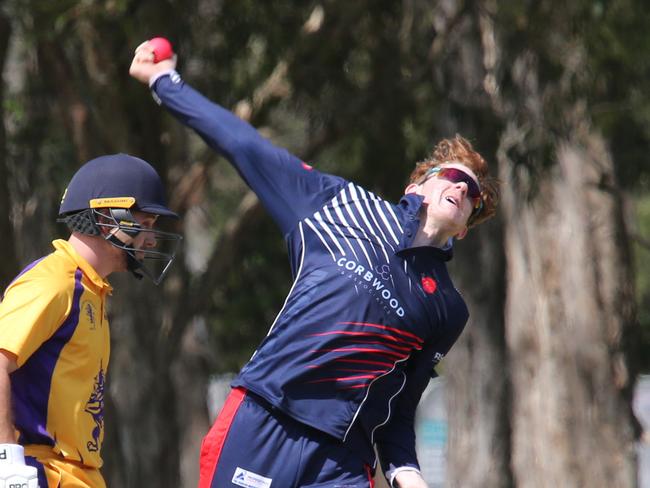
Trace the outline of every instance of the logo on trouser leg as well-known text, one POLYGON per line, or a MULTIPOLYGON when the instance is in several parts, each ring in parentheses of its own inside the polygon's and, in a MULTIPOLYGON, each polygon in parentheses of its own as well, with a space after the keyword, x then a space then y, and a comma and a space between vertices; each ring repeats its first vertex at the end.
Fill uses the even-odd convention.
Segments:
POLYGON ((272 479, 264 477, 260 475, 243 469, 237 466, 232 481, 233 484, 246 488, 271 488, 272 479))

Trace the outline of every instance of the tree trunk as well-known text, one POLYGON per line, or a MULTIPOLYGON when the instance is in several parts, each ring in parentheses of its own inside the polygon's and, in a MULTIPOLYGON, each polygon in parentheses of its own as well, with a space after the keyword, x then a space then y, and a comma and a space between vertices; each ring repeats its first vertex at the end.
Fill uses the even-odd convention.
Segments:
POLYGON ((536 194, 529 202, 523 181, 528 176, 523 168, 504 162, 504 179, 513 183, 506 192, 506 254, 508 258, 508 298, 506 310, 507 334, 513 378, 513 464, 517 486, 534 487, 635 486, 634 440, 630 404, 626 393, 633 381, 623 359, 622 340, 632 323, 631 306, 633 302, 629 261, 618 192, 613 186, 613 170, 607 151, 597 135, 588 133, 580 140, 565 140, 557 143, 555 155, 557 163, 551 167, 547 178, 539 184, 536 194))
POLYGON ((495 82, 490 91, 495 111, 504 123, 498 153, 500 176, 504 184, 502 212, 504 219, 507 282, 505 314, 507 348, 512 385, 512 467, 515 486, 528 487, 635 486, 634 421, 631 410, 631 390, 635 381, 630 365, 628 344, 634 332, 634 300, 629 245, 624 227, 621 199, 609 150, 588 116, 588 93, 592 84, 584 41, 576 35, 572 24, 585 16, 582 4, 567 4, 563 9, 550 9, 543 1, 526 12, 485 0, 482 27, 489 60, 488 73, 495 82), (517 18, 527 29, 513 28, 512 19, 517 18), (538 39, 527 41, 530 32, 540 32, 538 39))
MULTIPOLYGON (((0 234, 3 238, 2 245, 2 254, 3 258, 0 262, 0 294, 18 272, 17 265, 13 226, 11 222, 12 207, 9 171, 7 164, 7 151, 4 110, 5 90, 5 82, 0 80, 0 181, 2 186, 0 190, 0 234)), ((11 24, 4 14, 0 14, 0 68, 4 68, 6 59, 11 29, 11 24)))
MULTIPOLYGON (((448 448, 446 486, 470 488, 505 487, 513 485, 510 469, 509 378, 507 365, 503 309, 505 298, 505 258, 503 252, 503 225, 501 215, 491 221, 471 230, 466 239, 455 243, 454 256, 450 268, 454 282, 463 295, 470 313, 468 324, 442 365, 442 374, 445 378, 448 419, 448 448)), ((443 128, 442 136, 450 137, 457 133, 467 137, 488 162, 491 174, 498 174, 497 160, 494 156, 501 122, 494 119, 485 83, 488 75, 484 42, 480 27, 479 8, 464 2, 447 2, 437 13, 438 35, 430 51, 440 58, 433 60, 437 75, 434 79, 446 81, 446 86, 439 87, 446 95, 445 103, 438 108, 438 124, 443 128)))
POLYGON ((449 451, 447 477, 448 486, 469 488, 504 487, 511 486, 512 482, 509 466, 510 458, 510 428, 509 381, 504 334, 503 308, 504 304, 504 261, 500 219, 479 230, 470 231, 474 234, 456 245, 457 250, 453 270, 455 282, 465 297, 470 313, 470 319, 465 330, 445 361, 444 375, 449 386, 448 390, 449 451))

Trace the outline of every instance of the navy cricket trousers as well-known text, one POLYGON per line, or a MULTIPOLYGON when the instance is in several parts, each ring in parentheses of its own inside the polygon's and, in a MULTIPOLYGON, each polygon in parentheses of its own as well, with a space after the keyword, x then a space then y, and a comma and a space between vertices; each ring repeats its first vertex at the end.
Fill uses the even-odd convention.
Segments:
POLYGON ((372 488, 374 469, 367 461, 369 454, 361 455, 358 449, 327 434, 297 421, 274 408, 263 399, 241 388, 235 388, 231 392, 214 424, 204 439, 201 450, 199 488, 224 488, 236 486, 247 488, 372 488))

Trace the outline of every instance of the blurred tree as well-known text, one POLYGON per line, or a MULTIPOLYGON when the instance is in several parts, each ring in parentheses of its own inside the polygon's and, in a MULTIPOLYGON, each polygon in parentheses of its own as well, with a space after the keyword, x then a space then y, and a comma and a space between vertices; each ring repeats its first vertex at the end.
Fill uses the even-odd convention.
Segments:
POLYGON ((635 425, 629 402, 636 372, 625 348, 637 338, 630 247, 625 226, 621 192, 614 169, 614 164, 601 132, 595 128, 590 114, 595 78, 590 52, 582 33, 594 22, 603 21, 593 10, 593 2, 579 2, 560 6, 552 2, 502 6, 490 1, 483 3, 488 15, 484 24, 485 34, 493 37, 491 75, 498 81, 491 94, 496 113, 502 117, 505 128, 501 134, 498 155, 502 177, 507 183, 504 194, 505 247, 507 267, 506 333, 512 383, 512 466, 516 486, 558 485, 579 487, 593 485, 634 486, 637 478, 634 449, 635 425))
MULTIPOLYGON (((0 235, 5 237, 3 248, 4 259, 0 262, 0 283, 9 283, 11 279, 15 276, 18 270, 18 263, 16 257, 14 235, 14 230, 9 218, 0 219, 0 235)), ((2 188, 0 191, 0 214, 8 217, 12 215, 12 200, 10 196, 11 192, 9 173, 10 171, 7 159, 7 151, 6 136, 4 123, 0 127, 0 180, 2 183, 2 188)), ((0 12, 0 66, 4 67, 6 64, 7 53, 11 30, 11 23, 5 14, 0 12)), ((0 117, 4 120, 5 116, 4 112, 5 100, 5 88, 4 84, 0 84, 0 117)))

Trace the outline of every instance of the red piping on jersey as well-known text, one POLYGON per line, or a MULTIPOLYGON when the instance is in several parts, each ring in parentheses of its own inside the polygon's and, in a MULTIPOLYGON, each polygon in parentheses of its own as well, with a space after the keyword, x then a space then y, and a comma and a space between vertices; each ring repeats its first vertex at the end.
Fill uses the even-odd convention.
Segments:
POLYGON ((382 334, 378 333, 366 332, 340 331, 328 331, 328 332, 309 334, 310 337, 322 336, 333 335, 351 335, 356 337, 361 336, 381 337, 381 338, 393 341, 402 344, 406 344, 414 348, 420 348, 420 344, 404 340, 401 340, 391 335, 382 334))
POLYGON ((371 466, 365 465, 366 471, 368 476, 369 484, 369 488, 374 488, 375 486, 374 479, 372 475, 372 471, 370 467, 371 466))
POLYGON ((238 387, 232 390, 214 424, 204 439, 201 447, 200 466, 200 476, 198 488, 210 488, 216 469, 217 464, 231 425, 239 407, 246 395, 246 388, 238 387))
POLYGON ((346 325, 361 325, 369 327, 373 327, 391 331, 411 338, 417 340, 420 344, 424 343, 424 340, 417 336, 413 334, 399 329, 381 325, 377 324, 368 323, 362 322, 339 322, 339 324, 346 325))
POLYGON ((374 353, 376 354, 393 356, 399 359, 403 359, 409 356, 407 355, 390 351, 387 351, 370 348, 363 348, 349 347, 347 348, 338 348, 328 349, 312 350, 311 352, 317 353, 332 352, 352 352, 350 351, 363 352, 374 353))

